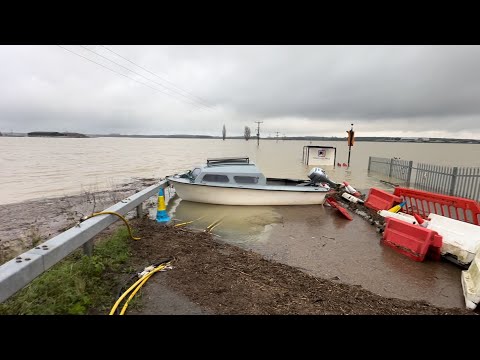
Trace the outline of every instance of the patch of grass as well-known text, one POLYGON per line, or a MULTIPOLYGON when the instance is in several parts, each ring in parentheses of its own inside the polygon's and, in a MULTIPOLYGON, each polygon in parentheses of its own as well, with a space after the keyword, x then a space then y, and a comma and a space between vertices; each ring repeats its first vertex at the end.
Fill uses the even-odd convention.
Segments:
POLYGON ((31 240, 31 244, 33 248, 34 247, 38 245, 38 244, 42 242, 42 236, 40 235, 40 231, 38 225, 33 225, 26 234, 27 238, 31 240))
POLYGON ((78 251, 69 256, 37 278, 15 295, 0 305, 0 314, 4 315, 9 314, 21 315, 26 314, 48 315, 53 314, 87 314, 92 312, 106 314, 114 303, 116 299, 118 284, 116 274, 120 273, 129 256, 128 233, 127 228, 120 228, 115 234, 96 243, 94 249, 93 257, 84 256, 82 252, 78 251))

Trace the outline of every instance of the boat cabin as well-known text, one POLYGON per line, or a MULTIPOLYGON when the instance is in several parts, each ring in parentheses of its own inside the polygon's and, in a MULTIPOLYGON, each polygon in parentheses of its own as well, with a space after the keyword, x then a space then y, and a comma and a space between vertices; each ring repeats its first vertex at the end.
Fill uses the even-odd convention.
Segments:
POLYGON ((223 158, 207 159, 207 164, 205 165, 196 167, 186 175, 190 178, 191 182, 203 184, 215 184, 254 185, 266 185, 266 178, 256 166, 250 162, 248 157, 242 158, 223 158))

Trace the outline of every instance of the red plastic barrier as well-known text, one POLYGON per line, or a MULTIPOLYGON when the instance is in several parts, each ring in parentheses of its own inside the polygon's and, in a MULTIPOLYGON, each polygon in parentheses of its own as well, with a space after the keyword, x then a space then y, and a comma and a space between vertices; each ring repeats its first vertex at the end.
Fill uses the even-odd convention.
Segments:
POLYGON ((334 208, 336 208, 343 216, 349 220, 353 220, 352 216, 350 214, 347 209, 343 207, 333 198, 327 198, 326 201, 329 204, 334 208))
POLYGON ((402 196, 407 203, 402 210, 402 211, 411 215, 415 212, 426 219, 430 213, 433 213, 453 219, 470 223, 480 225, 480 204, 474 200, 446 195, 430 192, 400 187, 396 187, 394 191, 394 195, 402 196))
POLYGON ((440 260, 440 249, 442 245, 443 237, 435 231, 397 219, 389 217, 391 218, 386 218, 386 227, 383 234, 383 238, 384 244, 392 248, 398 252, 407 256, 415 261, 424 261, 427 254, 436 260, 440 260))
POLYGON ((371 188, 367 199, 364 205, 376 211, 381 210, 388 210, 395 205, 399 204, 403 201, 400 197, 379 189, 375 188, 371 188))

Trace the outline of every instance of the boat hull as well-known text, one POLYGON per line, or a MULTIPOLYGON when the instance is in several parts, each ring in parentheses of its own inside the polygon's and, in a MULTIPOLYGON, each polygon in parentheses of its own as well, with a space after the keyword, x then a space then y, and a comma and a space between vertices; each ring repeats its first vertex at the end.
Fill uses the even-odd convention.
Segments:
POLYGON ((308 191, 290 190, 269 190, 245 188, 232 187, 210 186, 184 183, 175 181, 171 181, 179 197, 184 200, 203 203, 227 205, 301 205, 324 204, 326 195, 330 193, 321 189, 308 191))

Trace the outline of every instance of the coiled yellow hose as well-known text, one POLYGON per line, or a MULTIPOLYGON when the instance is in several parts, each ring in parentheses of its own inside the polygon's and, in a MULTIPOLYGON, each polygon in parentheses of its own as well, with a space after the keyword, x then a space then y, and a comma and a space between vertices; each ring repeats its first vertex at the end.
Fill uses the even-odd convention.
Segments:
POLYGON ((142 239, 139 237, 135 237, 133 236, 131 228, 127 220, 121 215, 115 212, 107 211, 101 211, 103 212, 92 213, 94 214, 85 217, 81 220, 83 221, 96 216, 103 215, 109 215, 107 214, 115 215, 121 218, 126 225, 130 236, 132 240, 138 240, 142 239))

